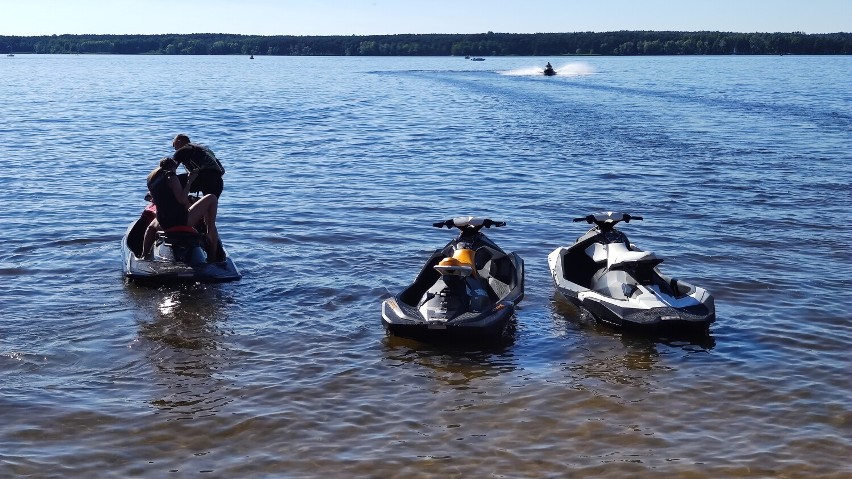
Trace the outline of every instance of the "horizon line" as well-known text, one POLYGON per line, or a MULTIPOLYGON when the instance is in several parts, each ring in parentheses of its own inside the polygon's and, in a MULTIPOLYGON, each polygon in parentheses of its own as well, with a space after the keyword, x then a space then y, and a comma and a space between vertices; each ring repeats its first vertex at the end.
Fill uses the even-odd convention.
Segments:
POLYGON ((60 36, 125 36, 137 35, 156 36, 179 35, 225 35, 263 37, 277 37, 281 36, 292 37, 357 37, 380 36, 425 35, 487 35, 491 34, 512 35, 541 35, 564 34, 581 34, 588 33, 597 34, 630 32, 635 33, 719 33, 742 34, 787 34, 820 35, 848 34, 852 33, 844 31, 817 33, 809 33, 801 31, 751 31, 697 30, 624 30, 592 31, 594 30, 578 31, 548 32, 496 32, 492 31, 471 33, 396 33, 346 34, 313 34, 309 35, 289 34, 255 34, 218 32, 172 33, 52 33, 21 35, 0 35, 0 37, 37 37, 60 36))

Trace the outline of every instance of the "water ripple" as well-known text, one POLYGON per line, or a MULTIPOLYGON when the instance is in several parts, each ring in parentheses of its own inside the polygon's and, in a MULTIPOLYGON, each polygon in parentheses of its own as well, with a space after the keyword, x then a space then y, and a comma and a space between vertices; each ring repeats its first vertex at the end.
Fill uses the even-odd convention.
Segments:
POLYGON ((315 477, 321 475, 381 477, 562 477, 568 469, 580 476, 843 477, 852 473, 842 459, 850 446, 848 394, 849 304, 850 239, 843 229, 850 207, 851 96, 843 90, 848 57, 590 58, 586 74, 549 78, 520 74, 547 59, 490 57, 487 63, 444 58, 197 57, 17 55, 0 80, 6 94, 0 126, 0 153, 10 166, 0 173, 0 187, 9 192, 0 222, 2 294, 0 298, 0 371, 4 372, 2 460, 8 475, 42 477, 153 477, 206 474, 222 477, 315 477), (634 243, 666 257, 662 270, 710 289, 717 301, 717 321, 706 338, 644 337, 610 329, 554 296, 545 256, 586 231, 569 219, 598 210, 623 210, 646 217, 623 227, 634 243), (461 214, 491 216, 509 223, 489 236, 527 261, 526 296, 513 319, 514 333, 505 344, 436 346, 384 335, 378 304, 410 282, 430 253, 452 237, 430 223, 461 214), (152 288, 124 284, 118 239, 144 205, 144 178, 180 130, 213 148, 228 168, 218 221, 223 241, 245 276, 238 283, 152 288))

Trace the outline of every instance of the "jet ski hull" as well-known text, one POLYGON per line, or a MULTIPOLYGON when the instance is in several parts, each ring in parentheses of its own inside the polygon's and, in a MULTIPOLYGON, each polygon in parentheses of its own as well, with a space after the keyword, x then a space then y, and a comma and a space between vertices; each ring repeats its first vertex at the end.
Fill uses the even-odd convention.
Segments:
POLYGON ((668 306, 663 306, 644 308, 636 307, 625 301, 617 301, 583 288, 569 288, 556 286, 558 296, 574 305, 587 311, 599 322, 615 327, 636 331, 657 332, 706 332, 709 327, 715 320, 715 310, 712 297, 708 297, 704 301, 690 306, 679 308, 668 306))
MULTIPOLYGON (((158 241, 153 255, 142 259, 137 257, 141 252, 144 233, 154 216, 148 209, 129 226, 122 240, 123 274, 128 281, 145 285, 154 285, 176 283, 219 283, 239 280, 242 276, 231 258, 226 253, 224 261, 214 262, 207 262, 206 254, 199 244, 189 242, 186 248, 174 247, 167 242, 158 241), (184 260, 175 260, 176 256, 184 260)), ((220 242, 220 250, 225 253, 220 242)))
POLYGON ((486 312, 478 314, 468 313, 456 321, 450 322, 430 322, 425 320, 416 308, 401 302, 398 296, 382 302, 382 318, 385 329, 392 335, 430 341, 455 339, 474 340, 501 339, 506 333, 515 309, 513 304, 509 302, 502 302, 497 310, 493 308, 486 312))

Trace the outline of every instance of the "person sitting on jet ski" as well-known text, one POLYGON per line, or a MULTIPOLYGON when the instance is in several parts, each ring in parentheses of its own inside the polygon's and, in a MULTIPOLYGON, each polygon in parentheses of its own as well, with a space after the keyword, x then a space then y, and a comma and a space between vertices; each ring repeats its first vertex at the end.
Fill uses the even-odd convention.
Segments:
POLYGON ((214 194, 219 198, 223 190, 223 177, 225 170, 221 163, 209 148, 192 143, 186 134, 178 134, 173 140, 172 145, 176 151, 174 157, 175 161, 179 164, 183 164, 189 174, 177 175, 182 185, 190 184, 190 192, 200 192, 204 194, 214 194), (194 177, 194 181, 189 180, 194 177))
POLYGON ((200 199, 191 204, 188 197, 192 181, 188 181, 187 186, 182 187, 176 173, 177 163, 172 157, 165 157, 160 163, 147 177, 148 188, 153 202, 157 208, 156 218, 149 225, 144 235, 142 257, 148 256, 152 250, 158 230, 167 230, 173 227, 186 225, 193 226, 199 223, 203 220, 207 228, 208 244, 208 258, 216 258, 218 254, 218 233, 215 222, 218 206, 218 197, 213 194, 206 194, 200 199))

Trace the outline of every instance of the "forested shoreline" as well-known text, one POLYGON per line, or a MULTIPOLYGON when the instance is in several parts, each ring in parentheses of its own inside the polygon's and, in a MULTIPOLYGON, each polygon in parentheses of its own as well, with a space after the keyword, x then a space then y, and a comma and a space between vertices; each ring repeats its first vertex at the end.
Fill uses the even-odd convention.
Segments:
POLYGON ((807 34, 799 32, 781 33, 681 32, 639 31, 618 31, 614 32, 587 32, 519 34, 490 32, 478 34, 415 34, 328 36, 260 36, 229 34, 90 35, 0 36, 0 47, 5 47, 10 53, 53 54, 152 54, 175 55, 250 55, 297 56, 527 56, 564 55, 727 55, 731 54, 752 55, 800 54, 807 55, 852 55, 852 33, 807 34))

